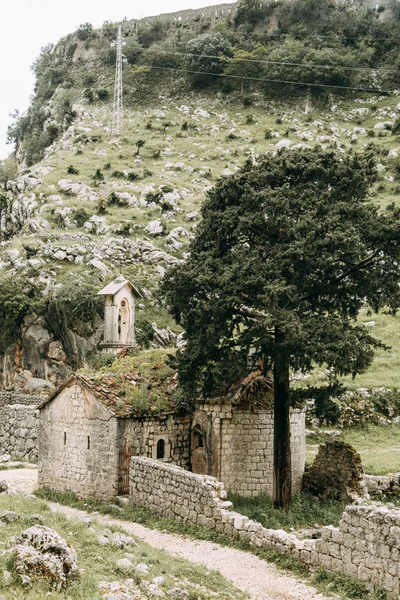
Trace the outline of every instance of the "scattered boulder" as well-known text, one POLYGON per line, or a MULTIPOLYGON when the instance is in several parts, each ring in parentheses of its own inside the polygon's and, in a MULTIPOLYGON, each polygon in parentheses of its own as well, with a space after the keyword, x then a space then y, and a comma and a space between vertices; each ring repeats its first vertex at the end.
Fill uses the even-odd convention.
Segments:
POLYGON ((167 592, 167 596, 174 599, 175 600, 190 600, 190 595, 187 591, 177 587, 171 589, 167 592))
POLYGON ((139 563, 135 568, 135 571, 141 574, 148 574, 150 570, 150 568, 147 564, 143 563, 139 563))
POLYGON ((88 232, 92 233, 96 235, 102 235, 108 232, 110 228, 106 222, 106 218, 102 216, 93 215, 88 221, 84 223, 83 228, 88 232))
POLYGON ((123 548, 127 546, 131 546, 138 547, 138 545, 134 539, 132 537, 122 533, 117 532, 113 534, 112 533, 111 541, 112 545, 116 546, 120 548, 123 548))
POLYGON ((10 523, 14 522, 19 519, 19 515, 14 511, 4 510, 0 515, 0 520, 4 522, 5 523, 10 523))
POLYGON ((50 392, 55 391, 56 388, 54 384, 50 381, 38 378, 31 378, 27 383, 24 389, 27 393, 38 394, 42 392, 50 392))
POLYGON ((107 275, 109 272, 109 270, 105 264, 101 261, 97 259, 93 259, 87 262, 88 265, 93 267, 98 270, 103 274, 101 275, 107 275))
POLYGON ((99 195, 95 192, 88 186, 82 183, 73 182, 72 180, 63 179, 58 182, 58 186, 61 191, 68 195, 76 196, 80 199, 85 200, 96 201, 99 199, 99 195))
POLYGON ((123 583, 117 581, 113 582, 100 582, 98 586, 101 596, 106 600, 146 600, 145 596, 138 590, 133 580, 127 580, 123 583))
POLYGON ((78 574, 77 557, 75 550, 54 530, 40 525, 35 525, 24 531, 17 537, 12 540, 12 548, 15 560, 15 569, 22 581, 27 577, 47 580, 52 588, 58 591, 65 588, 69 580, 78 574))
POLYGON ((158 346, 165 348, 175 346, 177 337, 177 335, 168 327, 165 329, 159 329, 156 323, 154 322, 152 323, 153 335, 153 342, 158 346))
POLYGON ((5 463, 10 462, 11 458, 11 455, 9 454, 5 454, 0 456, 0 463, 5 463))
POLYGON ((120 558, 116 563, 116 568, 121 571, 124 572, 128 572, 132 571, 134 567, 132 562, 129 559, 125 558, 120 558))
POLYGON ((4 493, 8 491, 8 483, 5 481, 0 481, 0 493, 4 493))
POLYGON ((186 221, 192 221, 197 219, 199 215, 199 212, 197 211, 192 211, 186 215, 186 221))
POLYGON ((46 521, 46 518, 42 515, 37 513, 30 515, 30 521, 31 521, 40 525, 44 525, 46 521))
POLYGON ((111 544, 110 540, 104 535, 99 535, 97 538, 97 543, 101 546, 106 546, 111 544))
POLYGON ((164 232, 164 226, 161 221, 162 220, 158 219, 148 223, 148 224, 144 229, 148 234, 153 236, 162 235, 164 232))

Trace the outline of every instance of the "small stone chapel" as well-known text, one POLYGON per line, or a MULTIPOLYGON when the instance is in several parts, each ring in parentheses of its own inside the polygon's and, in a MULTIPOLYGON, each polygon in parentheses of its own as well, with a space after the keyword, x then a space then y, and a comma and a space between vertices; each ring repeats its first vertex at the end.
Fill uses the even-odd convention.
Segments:
MULTIPOLYGON (((55 392, 39 406, 39 485, 58 491, 71 491, 82 497, 94 497, 106 500, 129 493, 130 460, 134 456, 143 456, 178 465, 195 473, 214 476, 225 484, 226 489, 243 496, 254 497, 263 493, 273 496, 273 413, 270 397, 256 407, 245 405, 229 397, 210 399, 198 403, 194 412, 183 414, 173 404, 161 414, 134 409, 116 383, 107 376, 72 374, 55 392)), ((103 351, 115 354, 125 349, 135 347, 135 300, 141 296, 138 290, 126 279, 119 277, 98 293, 105 297, 105 319, 103 351)), ((301 490, 305 461, 305 412, 294 408, 291 412, 291 434, 293 494, 301 490)))

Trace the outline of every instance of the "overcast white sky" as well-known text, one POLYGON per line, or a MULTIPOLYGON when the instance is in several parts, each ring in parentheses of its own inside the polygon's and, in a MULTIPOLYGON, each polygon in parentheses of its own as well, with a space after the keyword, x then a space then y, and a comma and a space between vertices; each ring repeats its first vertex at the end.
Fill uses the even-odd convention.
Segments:
MULTIPOLYGON (((150 0, 135 2, 126 0, 0 0, 0 159, 12 151, 12 147, 6 145, 6 129, 11 120, 8 115, 18 109, 22 112, 27 108, 34 81, 30 67, 41 48, 50 42, 55 43, 62 37, 75 30, 81 23, 90 22, 95 28, 100 27, 105 20, 121 21, 125 16, 129 19, 192 8, 198 8, 223 3, 223 0, 150 0)), ((234 0, 224 0, 228 3, 232 3, 234 0)))

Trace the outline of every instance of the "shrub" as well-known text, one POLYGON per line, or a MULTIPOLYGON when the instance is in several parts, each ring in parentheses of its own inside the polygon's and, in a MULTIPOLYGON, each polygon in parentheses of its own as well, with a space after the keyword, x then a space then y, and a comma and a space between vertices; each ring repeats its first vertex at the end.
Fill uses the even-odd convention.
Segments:
POLYGON ((15 275, 3 274, 0 278, 0 348, 3 352, 17 337, 25 316, 31 313, 42 314, 45 308, 46 301, 41 294, 41 288, 33 284, 26 278, 19 275, 15 275))
POLYGON ((103 299, 97 294, 98 290, 98 280, 91 282, 92 281, 79 282, 72 285, 69 282, 64 284, 56 290, 49 304, 47 317, 53 328, 64 330, 69 329, 82 337, 87 338, 91 336, 95 330, 97 316, 103 316, 103 299))
POLYGON ((83 40, 87 40, 93 31, 93 26, 88 22, 85 23, 80 25, 77 31, 77 35, 78 39, 83 40))
POLYGON ((219 33, 207 33, 199 36, 189 41, 186 47, 186 52, 188 56, 186 63, 187 69, 196 73, 189 74, 193 87, 204 87, 213 85, 217 82, 219 78, 212 75, 218 75, 223 73, 227 58, 232 57, 232 48, 228 40, 219 33))
POLYGON ((79 208, 73 212, 73 219, 77 226, 78 227, 83 227, 84 223, 87 222, 90 217, 90 216, 84 208, 79 208))

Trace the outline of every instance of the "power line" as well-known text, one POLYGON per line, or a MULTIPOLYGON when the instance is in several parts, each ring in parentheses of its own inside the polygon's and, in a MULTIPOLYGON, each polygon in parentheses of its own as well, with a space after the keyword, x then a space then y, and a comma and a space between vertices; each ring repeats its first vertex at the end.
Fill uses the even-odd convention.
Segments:
POLYGON ((224 74, 226 73, 219 74, 215 73, 168 67, 163 67, 152 65, 139 65, 159 70, 173 71, 177 72, 195 74, 210 76, 236 79, 241 80, 259 81, 269 83, 274 83, 296 85, 300 85, 306 87, 316 87, 340 89, 354 91, 362 91, 372 93, 388 94, 393 92, 395 90, 386 90, 375 88, 369 88, 345 86, 330 84, 325 84, 311 83, 289 80, 281 80, 275 79, 254 77, 234 75, 224 74))
POLYGON ((313 68, 334 68, 339 67, 340 69, 352 71, 374 71, 383 70, 393 72, 399 72, 399 69, 394 69, 387 67, 354 67, 344 66, 339 63, 335 63, 327 65, 307 63, 284 62, 242 58, 233 56, 233 57, 218 56, 202 54, 180 52, 176 51, 162 50, 161 53, 176 54, 180 56, 190 56, 202 58, 220 59, 222 58, 228 62, 236 62, 259 63, 273 65, 302 67, 313 68))

